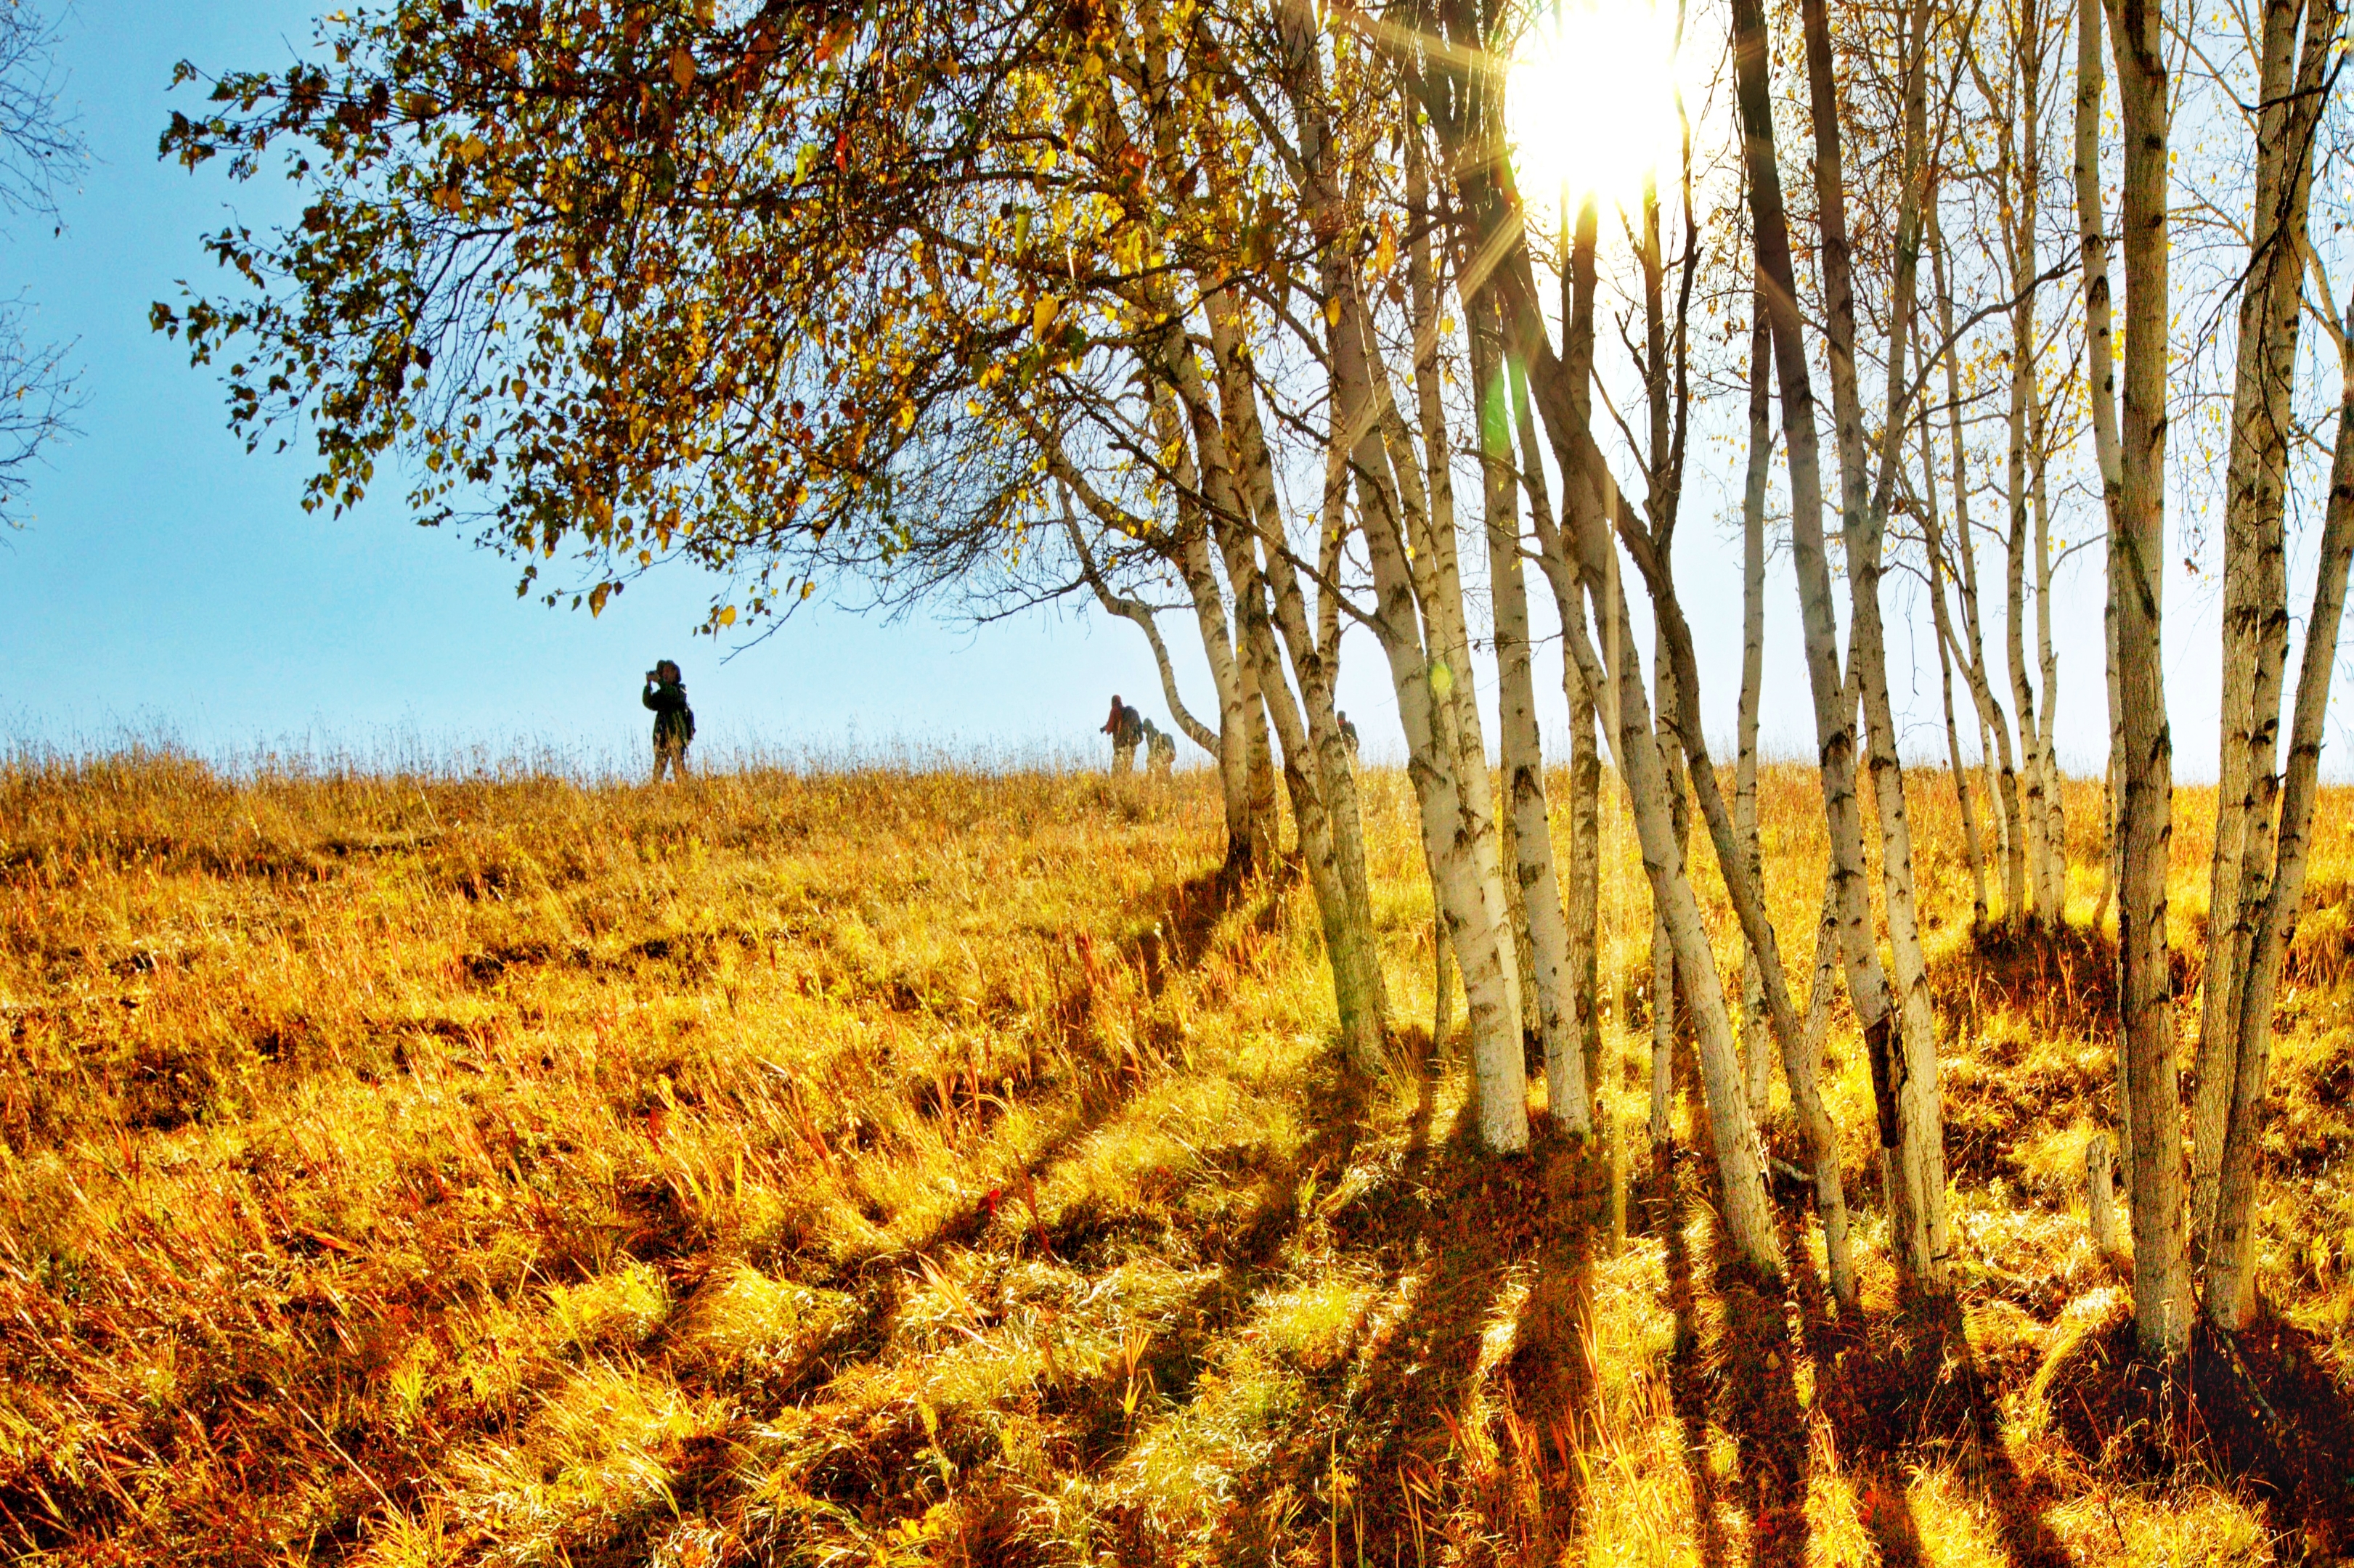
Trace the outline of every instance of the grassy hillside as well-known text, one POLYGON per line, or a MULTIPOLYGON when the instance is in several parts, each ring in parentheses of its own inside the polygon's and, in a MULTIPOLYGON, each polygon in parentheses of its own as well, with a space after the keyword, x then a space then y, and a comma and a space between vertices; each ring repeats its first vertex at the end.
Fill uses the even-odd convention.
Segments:
MULTIPOLYGON (((1939 989, 1967 1339, 1942 1338, 1893 1305, 1860 1049, 1836 1013, 1834 1092, 1868 1268, 1865 1324, 1827 1324, 1805 1246, 1787 1305, 1720 1281, 1700 1159, 1655 1167, 1641 1137, 1650 914, 1623 810, 1607 804, 1604 968, 1629 1234, 1613 1245, 1608 1171, 1552 1145, 1499 1162, 1467 1149, 1460 1055, 1432 1050, 1428 901, 1398 774, 1370 779, 1373 867, 1399 1032, 1394 1069, 1369 1082, 1338 1070, 1312 912, 1302 893, 1217 885, 1218 810, 1206 779, 1121 799, 1090 778, 731 775, 677 789, 373 779, 226 781, 190 763, 151 758, 0 772, 0 1547, 28 1561, 480 1563, 1976 1563, 2263 1561, 2305 1539, 2341 1552, 2345 1455, 2314 1446, 2294 1497, 2279 1453, 2152 1473, 2113 1416, 2062 1375, 2120 1321, 2119 1272, 2090 1249, 2080 1211, 2084 1144, 2108 1092, 2104 942, 1976 938, 1950 788, 1916 776, 1923 889, 1939 989)), ((2320 1422, 2352 1383, 2354 1211, 2338 1170, 2354 1115, 2354 795, 2325 800, 2314 891, 2286 991, 2261 1278, 2278 1311, 2249 1354, 2320 1422)), ((1769 888, 1787 946, 1808 950, 1824 845, 1812 775, 1787 768, 1765 783, 1769 888)), ((2204 796, 2178 798, 2176 938, 2194 954, 2205 894, 2204 796)), ((2098 893, 2096 788, 2070 795, 2077 918, 2098 893)))

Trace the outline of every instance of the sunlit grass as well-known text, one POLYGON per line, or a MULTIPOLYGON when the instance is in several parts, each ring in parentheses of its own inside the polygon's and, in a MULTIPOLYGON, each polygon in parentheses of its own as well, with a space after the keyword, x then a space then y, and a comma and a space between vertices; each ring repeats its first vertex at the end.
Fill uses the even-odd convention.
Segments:
MULTIPOLYGON (((2224 1484, 2150 1488, 2073 1453, 2036 1405, 2033 1372, 2116 1276, 2084 1236, 2082 1145, 2107 1113, 2107 1044, 2085 999, 1979 954, 1947 781, 1913 779, 1926 926, 1940 987, 1967 1340, 2002 1425, 1972 1448, 1941 1427, 1872 1450, 1826 1404, 1849 1371, 1787 1346, 1760 1370, 1739 1361, 1755 1329, 1718 1298, 1704 1176, 1687 1166, 1667 1225, 1643 1145, 1650 919, 1622 808, 1606 800, 1604 1096, 1627 1142, 1633 1233, 1614 1252, 1564 1156, 1490 1164, 1455 1133, 1466 1082, 1456 1054, 1363 1084, 1340 1074, 1313 916, 1301 892, 1210 885, 1222 832, 1208 779, 1157 793, 1060 774, 734 772, 665 792, 556 779, 273 775, 239 782, 164 755, 0 772, 0 1542, 27 1560, 227 1562, 343 1556, 376 1563, 1084 1562, 1893 1562, 1909 1530, 1930 1562, 2005 1562, 2003 1497, 2033 1494, 2044 1527, 2081 1561, 2243 1559, 2265 1550, 2263 1510, 2224 1484), (1734 1395, 1787 1380, 1795 1426, 1766 1432, 1734 1395), (1758 1490, 1769 1438, 1800 1466, 1781 1505, 1758 1490)), ((2274 1182, 2258 1219, 2264 1289, 2343 1357, 2354 1217, 2335 1165, 2348 1131, 2352 824, 2325 805, 2314 895, 2284 998, 2274 1182)), ((1428 904, 1401 776, 1372 773, 1370 852, 1404 1061, 1431 1017, 1428 904)), ((1824 843, 1812 776, 1784 767, 1765 777, 1768 894, 1795 964, 1810 952, 1824 843)), ((1863 1064, 1840 1008, 1829 1083, 1874 1315, 1893 1315, 1863 1064)), ((2204 798, 2178 800, 2177 939, 2191 939, 2204 898, 2204 798)), ((2078 920, 2097 897, 2096 789, 2071 786, 2078 920)), ((1711 898, 1719 956, 1735 973, 1738 931, 1711 898)), ((1797 1158, 1778 1086, 1768 1139, 1797 1158)))

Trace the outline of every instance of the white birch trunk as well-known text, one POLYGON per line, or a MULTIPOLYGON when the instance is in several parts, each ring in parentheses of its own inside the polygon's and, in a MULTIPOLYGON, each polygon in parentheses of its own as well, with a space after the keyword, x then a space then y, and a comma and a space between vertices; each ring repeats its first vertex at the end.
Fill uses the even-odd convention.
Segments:
POLYGON ((1592 1132, 1588 1098, 1571 1013, 1568 928, 1555 871, 1536 705, 1520 527, 1520 483, 1501 352, 1490 308, 1484 302, 1467 306, 1476 313, 1471 344, 1474 398, 1480 434, 1490 579, 1498 669, 1499 715, 1506 804, 1515 862, 1510 872, 1525 914, 1536 1012, 1535 1030, 1547 1064, 1549 1112, 1564 1128, 1583 1139, 1592 1132), (1550 1097, 1555 1063, 1575 1075, 1566 1103, 1554 1106, 1550 1097))
POLYGON ((2167 851, 2170 837, 2171 749, 2165 704, 2161 637, 2165 545, 2164 495, 2168 306, 2168 161, 2169 111, 2162 16, 2154 0, 2115 0, 2114 34, 2125 148, 2121 231, 2126 273, 2125 361, 2120 441, 2122 487, 2109 533, 2109 570, 2115 599, 2123 749, 2119 906, 2120 1012, 2128 1067, 2137 1332, 2144 1353, 2168 1361, 2186 1350, 2190 1324, 2184 1181, 2167 918, 2167 851))
MULTIPOLYGON (((2298 680, 2280 821, 2276 867, 2256 906, 2248 970, 2241 1000, 2238 1050, 2208 1264, 2205 1313, 2229 1330, 2244 1328, 2253 1305, 2254 1203, 2262 1175, 2262 1139, 2269 1086, 2269 1051, 2278 975, 2300 911, 2310 846, 2319 758, 2344 609, 2349 558, 2354 558, 2354 355, 2342 355, 2340 414, 2318 568, 2298 680)), ((2343 330, 2354 334, 2354 313, 2343 330)))

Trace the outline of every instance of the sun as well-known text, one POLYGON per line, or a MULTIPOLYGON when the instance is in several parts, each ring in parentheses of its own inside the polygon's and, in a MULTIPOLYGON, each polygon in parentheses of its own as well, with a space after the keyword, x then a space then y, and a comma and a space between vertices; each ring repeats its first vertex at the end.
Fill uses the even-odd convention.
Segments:
POLYGON ((1669 185, 1679 164, 1682 131, 1678 111, 1675 16, 1642 0, 1560 0, 1526 30, 1507 74, 1506 117, 1519 189, 1528 206, 1549 215, 1590 195, 1604 205, 1636 207, 1649 177, 1669 185))

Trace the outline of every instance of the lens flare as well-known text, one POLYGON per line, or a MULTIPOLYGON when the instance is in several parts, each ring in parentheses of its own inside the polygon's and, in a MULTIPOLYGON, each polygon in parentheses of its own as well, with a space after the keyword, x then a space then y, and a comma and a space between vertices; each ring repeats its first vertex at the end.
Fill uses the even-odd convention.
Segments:
POLYGON ((1638 205, 1648 177, 1670 184, 1681 156, 1681 128, 1677 103, 1674 16, 1641 0, 1565 0, 1528 28, 1507 74, 1506 119, 1522 198, 1533 209, 1553 215, 1565 197, 1573 204, 1590 195, 1604 205, 1638 205))

